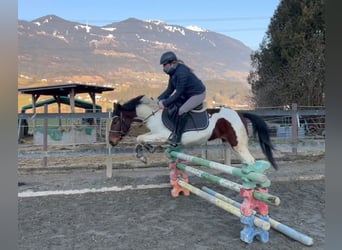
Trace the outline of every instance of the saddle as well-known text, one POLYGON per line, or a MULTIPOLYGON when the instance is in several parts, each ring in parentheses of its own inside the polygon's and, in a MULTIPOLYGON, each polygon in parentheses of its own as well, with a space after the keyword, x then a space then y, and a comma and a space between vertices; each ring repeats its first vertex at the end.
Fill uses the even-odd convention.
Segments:
MULTIPOLYGON (((209 124, 209 116, 206 108, 203 107, 203 104, 201 104, 189 112, 188 111, 188 116, 186 124, 184 128, 183 132, 203 130, 207 128, 209 124)), ((175 127, 175 123, 176 117, 178 113, 179 106, 175 105, 173 105, 162 111, 162 121, 163 123, 169 130, 174 131, 175 127)))

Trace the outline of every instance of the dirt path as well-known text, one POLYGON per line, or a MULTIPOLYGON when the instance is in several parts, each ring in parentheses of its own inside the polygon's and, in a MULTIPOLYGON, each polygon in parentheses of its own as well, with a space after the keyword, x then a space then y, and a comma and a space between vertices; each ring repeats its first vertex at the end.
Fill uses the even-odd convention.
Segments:
MULTIPOLYGON (((270 217, 314 238, 314 246, 307 247, 300 243, 292 240, 272 229, 269 232, 269 242, 263 243, 256 240, 249 245, 240 240, 240 232, 243 227, 238 218, 196 196, 171 198, 169 189, 155 189, 76 195, 61 196, 61 195, 19 199, 19 249, 124 249, 177 249, 181 248, 190 249, 324 249, 325 232, 324 225, 325 218, 324 211, 324 181, 301 181, 288 183, 282 182, 275 184, 272 190, 282 198, 282 205, 278 207, 270 207, 270 217)), ((215 189, 238 201, 238 195, 230 193, 220 188, 215 189)))

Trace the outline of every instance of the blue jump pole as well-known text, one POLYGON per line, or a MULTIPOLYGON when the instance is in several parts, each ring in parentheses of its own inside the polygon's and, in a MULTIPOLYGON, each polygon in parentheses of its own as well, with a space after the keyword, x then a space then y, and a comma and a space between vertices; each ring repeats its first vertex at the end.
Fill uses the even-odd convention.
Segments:
MULTIPOLYGON (((185 188, 191 192, 206 200, 215 205, 223 209, 240 218, 241 217, 241 213, 239 209, 232 205, 207 193, 185 182, 181 180, 178 180, 179 185, 185 188)), ((266 231, 270 229, 270 223, 261 219, 257 217, 255 217, 253 223, 254 221, 254 225, 266 231)))
MULTIPOLYGON (((293 229, 271 218, 269 218, 269 220, 271 227, 289 237, 300 242, 305 245, 309 246, 313 245, 313 240, 312 238, 293 229)), ((234 206, 235 207, 240 208, 241 204, 207 187, 202 187, 202 190, 209 194, 230 204, 234 206)), ((254 213, 257 217, 258 215, 254 210, 253 215, 254 213)))

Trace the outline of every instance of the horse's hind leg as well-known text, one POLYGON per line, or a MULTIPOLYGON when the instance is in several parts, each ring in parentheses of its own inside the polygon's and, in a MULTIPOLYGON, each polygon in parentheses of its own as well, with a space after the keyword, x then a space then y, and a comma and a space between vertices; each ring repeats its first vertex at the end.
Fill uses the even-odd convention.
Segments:
POLYGON ((238 153, 243 163, 252 164, 256 163, 255 162, 255 159, 250 152, 247 146, 245 145, 238 144, 237 146, 233 147, 234 151, 238 153))

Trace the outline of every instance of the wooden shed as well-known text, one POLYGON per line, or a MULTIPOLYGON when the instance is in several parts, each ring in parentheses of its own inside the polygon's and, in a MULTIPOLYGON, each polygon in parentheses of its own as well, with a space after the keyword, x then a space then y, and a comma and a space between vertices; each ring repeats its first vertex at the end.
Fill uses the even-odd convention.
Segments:
MULTIPOLYGON (((61 104, 65 104, 70 105, 70 109, 71 113, 75 113, 75 107, 79 106, 79 102, 75 98, 76 94, 81 94, 88 93, 93 103, 83 106, 87 108, 87 112, 99 112, 99 107, 96 103, 96 94, 100 94, 106 91, 113 91, 115 88, 94 85, 75 83, 67 83, 69 84, 52 85, 46 86, 40 87, 42 86, 37 87, 23 88, 18 89, 19 92, 23 94, 28 94, 32 96, 32 103, 29 108, 32 108, 33 115, 36 114, 36 108, 40 105, 38 101, 39 97, 44 96, 52 96, 55 101, 46 102, 48 103, 46 104, 57 103, 58 107, 58 113, 61 113, 61 104), (89 111, 89 107, 93 109, 89 111)), ((22 124, 28 124, 24 122, 26 121, 19 120, 19 128, 18 130, 19 140, 23 133, 22 128, 22 124)), ((94 120, 95 126, 97 122, 94 120)), ((23 112, 27 109, 22 109, 23 112)), ((34 128, 36 126, 33 124, 34 128)))

